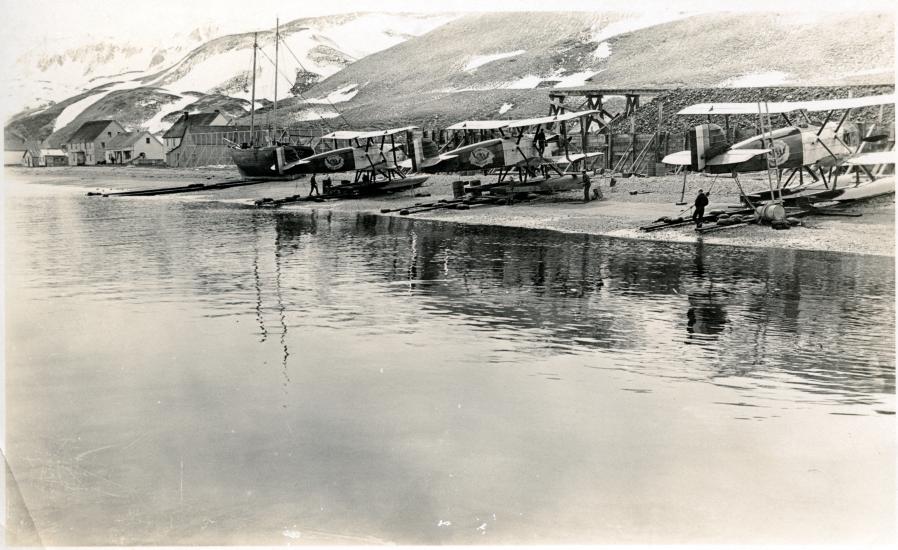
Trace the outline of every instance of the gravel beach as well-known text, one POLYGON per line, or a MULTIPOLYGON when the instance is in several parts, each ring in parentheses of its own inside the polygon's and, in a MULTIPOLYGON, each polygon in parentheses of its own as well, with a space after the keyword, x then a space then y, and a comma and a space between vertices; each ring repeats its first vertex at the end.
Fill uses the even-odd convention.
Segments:
MULTIPOLYGON (((595 175, 592 186, 601 188, 604 199, 582 203, 582 191, 572 191, 505 206, 484 205, 465 210, 432 210, 407 217, 470 224, 507 226, 668 242, 694 242, 700 239, 706 244, 815 250, 888 256, 895 256, 895 224, 894 195, 877 198, 851 207, 848 211, 863 214, 859 217, 807 216, 801 226, 779 231, 760 225, 741 226, 699 236, 690 225, 646 233, 638 229, 664 216, 689 215, 688 206, 679 206, 683 182, 682 176, 613 178, 595 175)), ((89 191, 115 191, 200 183, 208 184, 240 178, 234 167, 187 169, 120 167, 98 167, 27 168, 11 167, 4 168, 5 183, 35 183, 69 187, 89 191)), ((309 209, 379 213, 384 208, 395 209, 421 202, 452 198, 451 182, 462 178, 455 175, 433 175, 420 189, 374 198, 298 203, 284 206, 284 210, 309 209)), ((298 193, 308 194, 308 178, 293 181, 272 182, 223 190, 171 195, 178 200, 211 200, 248 205, 262 197, 280 198, 298 193)), ((709 191, 711 203, 707 210, 722 209, 738 203, 738 189, 731 178, 688 174, 684 199, 690 205, 699 188, 709 191)), ((747 192, 767 189, 766 173, 742 175, 740 179, 747 192)), ((490 181, 493 176, 480 177, 481 181, 490 181)), ((148 200, 138 196, 126 200, 148 200)))

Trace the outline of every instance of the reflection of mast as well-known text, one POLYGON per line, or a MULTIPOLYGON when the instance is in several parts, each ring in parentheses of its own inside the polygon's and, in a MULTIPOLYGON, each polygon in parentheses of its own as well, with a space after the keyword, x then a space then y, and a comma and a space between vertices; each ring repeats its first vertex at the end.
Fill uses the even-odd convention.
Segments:
POLYGON ((268 333, 264 323, 264 319, 262 313, 262 292, 258 266, 259 254, 257 232, 257 218, 254 214, 252 218, 252 224, 254 236, 254 255, 253 264, 254 282, 256 293, 256 316, 262 336, 260 342, 264 342, 267 338, 268 333))
POLYGON ((282 371, 285 380, 284 384, 285 388, 290 381, 287 369, 287 361, 290 354, 288 348, 286 341, 287 328, 286 319, 286 310, 283 301, 281 289, 281 264, 280 233, 277 231, 275 242, 275 287, 281 325, 281 331, 280 342, 283 348, 282 371))

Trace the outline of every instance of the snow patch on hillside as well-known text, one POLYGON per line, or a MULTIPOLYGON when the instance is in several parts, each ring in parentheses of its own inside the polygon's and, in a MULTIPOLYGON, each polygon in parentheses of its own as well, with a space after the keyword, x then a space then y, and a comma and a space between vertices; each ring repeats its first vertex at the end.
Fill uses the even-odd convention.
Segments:
POLYGON ((169 128, 171 124, 167 122, 162 121, 163 117, 174 112, 181 111, 196 100, 196 98, 188 95, 180 98, 173 103, 167 104, 150 119, 146 121, 143 125, 150 133, 159 133, 169 128))
POLYGON ((308 109, 296 114, 293 118, 296 121, 310 121, 315 120, 335 118, 340 116, 340 113, 333 110, 323 109, 308 109))
POLYGON ((359 90, 356 84, 353 83, 334 91, 322 98, 305 99, 305 103, 316 104, 330 103, 331 104, 345 102, 350 100, 358 94, 359 90))
POLYGON ((515 57, 520 55, 526 53, 526 50, 515 50, 517 51, 485 55, 477 55, 472 57, 465 66, 463 70, 467 72, 473 71, 479 67, 488 63, 502 59, 511 57, 515 57))
POLYGON ((611 53, 611 46, 607 41, 603 41, 598 45, 597 49, 593 52, 593 56, 598 59, 604 59, 610 57, 611 53))
POLYGON ((782 71, 767 71, 765 72, 751 73, 724 80, 718 85, 726 87, 765 87, 782 85, 788 82, 790 74, 782 71))
POLYGON ((531 74, 523 77, 515 81, 507 82, 497 87, 503 89, 532 89, 537 87, 545 78, 540 76, 531 74))
POLYGON ((68 106, 59 114, 54 123, 54 132, 59 130, 73 121, 86 109, 111 93, 115 91, 133 89, 141 86, 139 82, 125 82, 114 85, 105 91, 94 94, 83 99, 68 106))
POLYGON ((600 45, 592 55, 596 58, 607 58, 610 54, 610 44, 603 49, 602 44, 611 38, 619 35, 662 24, 688 17, 693 14, 683 13, 659 12, 645 14, 638 17, 619 20, 599 28, 593 28, 592 35, 590 41, 600 45))
MULTIPOLYGON (((585 86, 587 83, 587 79, 597 74, 602 71, 586 71, 574 73, 563 77, 556 77, 561 80, 555 85, 555 88, 563 88, 585 86)), ((555 80, 555 77, 550 77, 550 79, 555 80)))
POLYGON ((503 103, 498 112, 499 112, 500 115, 504 114, 514 107, 514 105, 506 102, 507 103, 503 103))

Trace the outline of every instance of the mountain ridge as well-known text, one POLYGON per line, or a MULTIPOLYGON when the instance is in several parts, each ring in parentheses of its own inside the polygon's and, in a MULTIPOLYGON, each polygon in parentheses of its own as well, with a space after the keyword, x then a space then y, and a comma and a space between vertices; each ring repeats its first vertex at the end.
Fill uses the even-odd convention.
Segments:
MULTIPOLYGON (((461 119, 534 116, 547 113, 547 88, 588 84, 597 87, 729 87, 807 84, 811 85, 894 84, 894 19, 892 14, 816 14, 799 18, 786 14, 635 14, 604 12, 536 12, 393 14, 363 12, 292 20, 281 27, 284 39, 279 66, 279 126, 321 124, 333 127, 351 124, 366 127, 411 123, 438 127, 461 119), (292 88, 294 97, 283 97, 292 88)), ((134 126, 160 131, 183 110, 216 107, 239 119, 247 120, 253 32, 221 36, 203 42, 160 70, 129 72, 45 108, 17 114, 6 124, 18 132, 58 145, 89 117, 119 118, 134 126)), ((261 47, 257 69, 257 113, 265 116, 273 89, 273 34, 271 29, 258 32, 261 47)))

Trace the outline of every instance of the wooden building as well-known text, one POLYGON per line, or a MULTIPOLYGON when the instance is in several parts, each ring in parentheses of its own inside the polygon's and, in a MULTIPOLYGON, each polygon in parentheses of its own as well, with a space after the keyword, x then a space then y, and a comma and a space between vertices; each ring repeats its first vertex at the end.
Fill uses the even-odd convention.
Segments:
POLYGON ((138 159, 163 162, 165 158, 165 152, 163 142, 147 131, 139 131, 137 132, 127 132, 114 136, 106 146, 106 163, 111 164, 127 164, 138 159))
POLYGON ((27 167, 43 167, 64 166, 68 165, 68 157, 65 151, 58 149, 36 148, 30 148, 24 153, 21 164, 27 167))
POLYGON ((64 144, 67 152, 69 165, 94 165, 106 162, 106 148, 115 136, 125 133, 125 129, 117 122, 113 120, 99 120, 84 123, 64 144))
POLYGON ((217 110, 213 112, 198 113, 191 114, 187 112, 182 113, 181 117, 163 134, 165 149, 166 155, 180 146, 184 136, 189 128, 193 126, 228 126, 229 121, 217 110))

